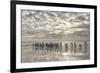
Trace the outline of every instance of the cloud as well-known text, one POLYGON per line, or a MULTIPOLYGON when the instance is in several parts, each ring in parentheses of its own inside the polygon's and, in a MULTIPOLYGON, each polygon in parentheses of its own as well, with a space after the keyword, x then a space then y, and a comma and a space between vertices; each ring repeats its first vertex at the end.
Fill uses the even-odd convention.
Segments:
POLYGON ((90 28, 89 21, 89 13, 85 13, 71 12, 63 12, 57 11, 59 12, 55 11, 48 11, 32 10, 22 10, 22 31, 26 34, 28 34, 30 31, 30 34, 34 35, 33 34, 39 37, 40 34, 40 37, 58 37, 56 36, 60 37, 58 36, 62 37, 66 37, 68 35, 84 36, 88 36, 87 32, 88 33, 90 32, 89 29, 90 28))
POLYGON ((90 25, 84 24, 80 24, 82 25, 78 25, 70 28, 76 28, 87 29, 85 30, 90 29, 90 25))
POLYGON ((80 31, 77 31, 72 34, 72 35, 77 36, 90 36, 90 33, 88 31, 84 30, 80 31))

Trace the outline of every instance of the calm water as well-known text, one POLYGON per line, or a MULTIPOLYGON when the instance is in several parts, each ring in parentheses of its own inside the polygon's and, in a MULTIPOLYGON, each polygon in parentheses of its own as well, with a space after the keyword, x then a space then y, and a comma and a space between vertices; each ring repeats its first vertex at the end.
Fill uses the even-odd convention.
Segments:
POLYGON ((22 40, 22 53, 21 51, 22 55, 22 62, 26 63, 35 62, 39 62, 54 61, 67 61, 71 60, 69 61, 78 60, 85 60, 90 58, 90 51, 89 53, 90 49, 90 42, 89 44, 90 41, 88 40, 82 40, 78 39, 80 40, 77 39, 73 40, 69 39, 71 40, 65 39, 59 39, 61 40, 57 39, 26 39, 22 40), (50 50, 46 49, 47 48, 42 49, 38 47, 38 49, 37 49, 32 45, 36 43, 38 42, 38 44, 41 43, 45 43, 43 44, 48 43, 61 43, 62 46, 60 46, 62 47, 55 50, 55 48, 50 48, 50 50), (85 52, 84 42, 87 41, 88 46, 87 47, 86 51, 85 52), (65 43, 66 43, 68 44, 67 51, 66 50, 65 43), (83 44, 82 45, 81 49, 79 49, 79 44, 83 44), (76 47, 75 49, 74 43, 76 43, 76 47), (73 47, 72 47, 70 43, 74 44, 73 45, 73 47), (71 49, 72 48, 74 49, 71 49))

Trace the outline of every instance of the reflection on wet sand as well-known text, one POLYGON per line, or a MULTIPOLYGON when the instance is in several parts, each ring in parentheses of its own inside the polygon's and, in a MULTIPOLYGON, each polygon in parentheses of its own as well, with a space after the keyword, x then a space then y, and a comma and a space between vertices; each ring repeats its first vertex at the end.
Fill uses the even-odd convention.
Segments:
POLYGON ((61 41, 56 41, 56 40, 54 41, 50 40, 52 41, 48 40, 50 41, 44 41, 46 40, 42 41, 35 40, 32 42, 23 42, 22 45, 22 62, 26 63, 29 62, 40 62, 55 61, 67 61, 71 60, 69 61, 74 60, 85 60, 90 58, 89 47, 90 49, 89 44, 89 39, 88 41, 86 40, 69 40, 63 41, 65 40, 61 41))

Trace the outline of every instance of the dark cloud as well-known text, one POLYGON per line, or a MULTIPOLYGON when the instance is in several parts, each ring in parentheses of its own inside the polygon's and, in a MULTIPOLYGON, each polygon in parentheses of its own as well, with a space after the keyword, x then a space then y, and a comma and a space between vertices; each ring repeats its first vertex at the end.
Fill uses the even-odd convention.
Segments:
POLYGON ((82 25, 75 26, 70 28, 81 28, 86 29, 90 29, 90 25, 84 24, 80 24, 82 25))
POLYGON ((87 30, 83 30, 81 31, 76 31, 73 33, 68 35, 71 36, 90 36, 90 32, 87 30))
POLYGON ((74 19, 79 21, 83 21, 87 20, 86 17, 82 16, 78 16, 74 19))

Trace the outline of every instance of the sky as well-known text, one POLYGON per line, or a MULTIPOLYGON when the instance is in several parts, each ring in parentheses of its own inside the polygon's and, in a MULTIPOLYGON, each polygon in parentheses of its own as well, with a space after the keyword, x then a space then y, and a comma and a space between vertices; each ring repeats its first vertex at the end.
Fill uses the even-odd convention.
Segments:
POLYGON ((88 37, 89 39, 90 35, 90 13, 78 12, 72 12, 52 11, 36 10, 26 10, 22 9, 21 12, 21 18, 22 32, 23 36, 26 35, 30 35, 35 38, 37 37, 40 38, 49 38, 47 37, 56 38, 54 37, 58 38, 57 37, 63 38, 70 37, 88 37))

